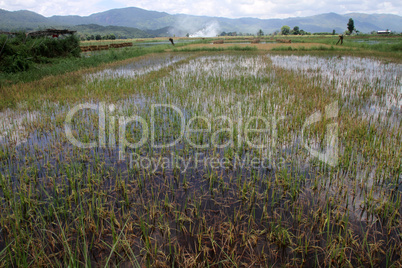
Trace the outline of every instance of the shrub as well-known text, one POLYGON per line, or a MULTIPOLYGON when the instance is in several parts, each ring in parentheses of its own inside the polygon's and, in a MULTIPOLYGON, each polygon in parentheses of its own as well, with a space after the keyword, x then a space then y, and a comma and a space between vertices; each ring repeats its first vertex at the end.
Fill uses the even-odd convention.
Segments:
POLYGON ((80 57, 79 37, 72 35, 62 38, 36 37, 28 37, 25 33, 21 32, 12 37, 4 35, 0 36, 0 71, 5 72, 18 72, 27 70, 35 63, 40 63, 49 62, 49 58, 68 57, 72 56, 75 57, 80 57))

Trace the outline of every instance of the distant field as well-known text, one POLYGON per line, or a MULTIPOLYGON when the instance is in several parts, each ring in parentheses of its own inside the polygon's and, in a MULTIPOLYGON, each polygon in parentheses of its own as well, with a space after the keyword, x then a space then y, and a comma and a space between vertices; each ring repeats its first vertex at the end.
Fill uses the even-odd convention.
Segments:
POLYGON ((242 43, 240 44, 236 43, 232 43, 216 44, 208 43, 210 44, 192 44, 178 49, 180 52, 180 50, 205 48, 224 48, 226 49, 234 46, 241 47, 253 47, 259 50, 271 50, 277 48, 286 48, 290 47, 294 49, 299 49, 304 48, 309 49, 314 47, 319 48, 317 47, 323 46, 327 48, 331 48, 331 45, 316 43, 289 43, 291 44, 279 43, 257 44, 251 44, 253 43, 246 44, 242 43))
POLYGON ((165 39, 159 38, 142 38, 140 39, 125 39, 107 40, 95 40, 85 41, 81 41, 80 44, 84 46, 95 45, 105 45, 119 43, 134 42, 132 43, 139 42, 145 42, 143 41, 150 42, 156 42, 164 40, 165 41, 169 39, 167 38, 163 38, 165 39))
MULTIPOLYGON (((336 45, 339 39, 337 35, 322 35, 318 36, 314 35, 302 36, 285 36, 280 35, 276 36, 264 36, 260 37, 250 36, 227 36, 208 38, 188 38, 184 37, 178 38, 172 38, 177 42, 195 42, 198 44, 191 44, 184 49, 215 48, 224 48, 226 49, 234 45, 242 47, 247 46, 252 46, 258 49, 267 50, 277 49, 282 50, 288 49, 290 47, 296 50, 313 49, 321 47, 328 48, 328 50, 332 46, 337 49, 365 49, 381 51, 385 52, 390 51, 402 51, 402 36, 385 36, 371 35, 349 36, 345 36, 343 45, 336 45), (291 40, 291 45, 276 42, 277 39, 286 40, 291 40), (224 40, 224 44, 220 44, 212 45, 211 43, 217 40, 224 40), (256 39, 260 39, 260 44, 251 44, 251 42, 256 39)), ((168 42, 168 37, 164 38, 148 38, 134 39, 112 40, 86 41, 81 41, 82 46, 95 45, 104 45, 116 43, 133 42, 134 45, 140 45, 141 43, 164 42, 168 42)))
MULTIPOLYGON (((240 37, 236 36, 232 37, 227 36, 223 37, 205 38, 188 38, 184 37, 180 38, 173 37, 176 45, 173 47, 167 38, 150 38, 111 40, 88 41, 80 41, 81 46, 120 44, 121 43, 132 42, 134 47, 114 49, 109 51, 89 52, 81 53, 81 58, 74 58, 52 59, 46 64, 37 64, 32 70, 16 73, 0 73, 0 89, 5 86, 24 81, 30 81, 37 80, 46 76, 59 74, 99 65, 99 64, 122 60, 154 52, 173 51, 198 51, 245 50, 254 49, 264 51, 278 51, 295 53, 297 51, 321 51, 345 53, 357 55, 364 55, 369 51, 369 56, 376 56, 385 57, 393 61, 397 61, 402 59, 402 36, 346 36, 343 45, 335 45, 338 40, 337 36, 329 35, 331 36, 266 36, 260 37, 250 36, 240 37), (276 39, 291 40, 292 44, 286 43, 276 43, 276 39), (210 45, 215 41, 224 39, 224 44, 210 45), (260 44, 250 44, 254 39, 260 39, 260 44)), ((0 108, 6 106, 13 105, 3 99, 0 100, 0 108)))
MULTIPOLYGON (((134 44, 139 43, 158 42, 162 42, 169 41, 169 37, 161 38, 163 37, 157 37, 155 38, 146 38, 126 39, 106 40, 99 40, 81 41, 81 45, 85 46, 94 45, 106 45, 110 44, 119 43, 133 42, 134 44)), ((192 39, 183 37, 179 38, 177 38, 173 37, 174 40, 185 40, 190 41, 194 40, 195 41, 200 39, 201 38, 196 38, 192 39)))

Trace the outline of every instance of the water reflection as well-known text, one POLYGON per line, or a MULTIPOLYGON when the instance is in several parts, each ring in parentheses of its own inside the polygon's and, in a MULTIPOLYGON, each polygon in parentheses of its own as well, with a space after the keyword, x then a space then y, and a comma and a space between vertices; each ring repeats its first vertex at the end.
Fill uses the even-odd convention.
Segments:
POLYGON ((156 71, 169 66, 173 64, 186 58, 186 56, 180 55, 169 55, 157 56, 151 56, 146 58, 142 60, 138 60, 111 68, 106 69, 92 74, 87 75, 86 79, 88 83, 97 80, 109 79, 120 78, 132 78, 140 76, 148 73, 152 71, 156 71))

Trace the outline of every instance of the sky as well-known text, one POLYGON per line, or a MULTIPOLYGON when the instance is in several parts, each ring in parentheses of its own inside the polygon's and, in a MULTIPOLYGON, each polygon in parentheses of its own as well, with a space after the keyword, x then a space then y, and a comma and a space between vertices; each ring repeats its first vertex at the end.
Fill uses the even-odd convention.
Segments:
POLYGON ((135 1, 127 0, 71 0, 67 1, 51 0, 0 0, 0 8, 10 11, 23 10, 29 10, 38 13, 47 17, 54 15, 76 15, 85 16, 115 8, 133 7, 137 7, 149 10, 165 12, 172 14, 180 14, 214 16, 231 18, 250 17, 263 19, 276 18, 301 17, 331 12, 342 14, 355 12, 366 13, 384 13, 402 15, 402 0, 396 0, 383 1, 367 0, 285 0, 214 0, 139 0, 135 1))

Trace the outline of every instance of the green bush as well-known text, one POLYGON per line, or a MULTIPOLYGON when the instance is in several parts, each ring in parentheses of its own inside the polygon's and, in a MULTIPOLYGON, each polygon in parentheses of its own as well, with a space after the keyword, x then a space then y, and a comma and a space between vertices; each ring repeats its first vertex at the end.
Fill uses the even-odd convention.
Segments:
POLYGON ((25 56, 18 53, 14 54, 16 55, 10 56, 6 56, 1 62, 1 70, 5 72, 16 72, 25 71, 29 69, 32 64, 31 60, 25 56))
POLYGON ((402 51, 402 42, 398 42, 400 43, 390 45, 390 51, 402 51))
POLYGON ((32 47, 32 54, 38 57, 44 57, 51 58, 60 57, 75 56, 79 56, 80 52, 79 43, 79 39, 75 35, 71 35, 63 39, 47 38, 43 38, 40 43, 32 47))
POLYGON ((27 47, 19 45, 25 41, 25 34, 20 33, 13 38, 3 35, 0 38, 0 48, 1 46, 0 54, 0 71, 7 72, 16 72, 28 70, 32 63, 32 58, 29 54, 27 47))
POLYGON ((79 46, 79 39, 76 35, 71 35, 64 38, 34 37, 26 36, 25 32, 19 32, 16 36, 12 37, 4 35, 0 36, 0 71, 9 73, 25 71, 29 69, 34 63, 48 63, 50 58, 69 57, 79 57, 81 52, 79 46))

